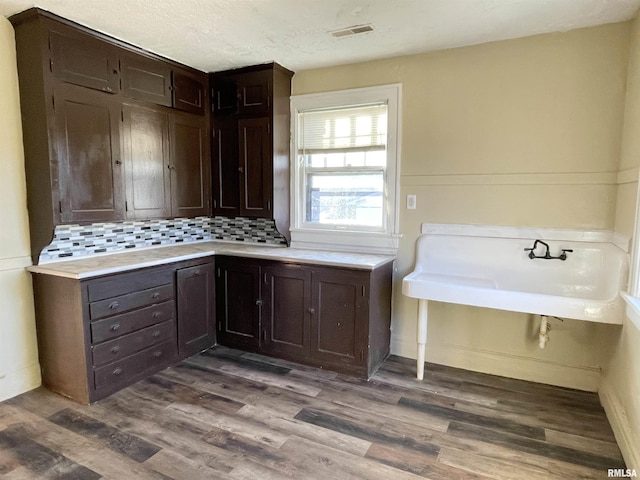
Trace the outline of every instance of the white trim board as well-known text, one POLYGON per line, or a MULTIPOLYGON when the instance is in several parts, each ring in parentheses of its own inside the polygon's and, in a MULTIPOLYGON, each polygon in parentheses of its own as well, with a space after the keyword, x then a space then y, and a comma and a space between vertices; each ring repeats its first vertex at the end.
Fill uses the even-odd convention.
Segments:
POLYGON ((617 442, 628 468, 634 468, 640 471, 640 433, 630 425, 622 403, 608 382, 604 380, 598 393, 600 400, 613 431, 617 442))
MULTIPOLYGON (((539 383, 593 392, 598 391, 601 383, 601 373, 600 368, 570 365, 517 355, 453 345, 431 345, 427 342, 426 357, 428 362, 489 374, 539 383)), ((408 358, 416 358, 416 341, 392 336, 391 341, 391 350, 392 354, 408 358)))
POLYGON ((40 366, 38 362, 16 371, 8 372, 4 374, 0 374, 0 402, 21 394, 41 386, 41 379, 40 366))
POLYGON ((422 223, 421 228, 421 234, 442 235, 453 235, 487 237, 524 239, 541 238, 549 240, 555 240, 591 242, 614 243, 622 248, 617 242, 623 241, 623 236, 609 230, 590 230, 537 227, 504 226, 496 225, 449 224, 422 223))
POLYGON ((633 179, 633 172, 629 171, 622 172, 584 173, 525 173, 503 174, 445 174, 423 175, 401 175, 400 180, 402 186, 470 186, 474 185, 485 186, 489 185, 496 186, 501 185, 505 186, 514 185, 538 185, 542 186, 551 185, 616 185, 622 183, 630 183, 633 179))

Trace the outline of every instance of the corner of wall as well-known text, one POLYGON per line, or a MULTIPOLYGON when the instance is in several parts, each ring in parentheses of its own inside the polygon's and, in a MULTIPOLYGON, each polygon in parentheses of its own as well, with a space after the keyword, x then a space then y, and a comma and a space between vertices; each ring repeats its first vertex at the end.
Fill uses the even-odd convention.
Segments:
POLYGON ((616 389, 612 386, 605 375, 604 377, 599 392, 600 401, 604 409, 628 468, 633 468, 640 471, 640 430, 632 426, 627 415, 626 410, 622 401, 617 394, 616 389))

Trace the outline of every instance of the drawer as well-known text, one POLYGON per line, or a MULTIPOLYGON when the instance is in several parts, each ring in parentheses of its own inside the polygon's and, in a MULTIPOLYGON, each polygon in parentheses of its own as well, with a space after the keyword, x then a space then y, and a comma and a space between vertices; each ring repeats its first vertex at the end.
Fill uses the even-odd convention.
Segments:
POLYGON ((176 337, 176 324, 174 320, 170 320, 160 324, 154 325, 100 344, 92 347, 93 366, 100 366, 123 358, 156 344, 176 337))
POLYGON ((102 278, 92 280, 87 283, 88 302, 93 302, 130 293, 153 288, 173 283, 174 275, 174 269, 170 266, 165 267, 157 267, 144 269, 132 272, 121 273, 102 278))
POLYGON ((133 378, 146 371, 168 363, 176 358, 177 354, 177 341, 174 339, 156 345, 146 349, 108 365, 97 368, 94 371, 95 388, 98 389, 126 381, 126 379, 133 378))
POLYGON ((96 302, 90 303, 89 308, 91 321, 101 318, 114 315, 123 312, 137 308, 160 303, 174 298, 174 284, 169 284, 153 288, 123 295, 96 302))
POLYGON ((175 314, 175 303, 173 300, 123 314, 114 316, 91 323, 91 333, 92 343, 95 344, 121 336, 149 326, 161 323, 174 318, 175 314))

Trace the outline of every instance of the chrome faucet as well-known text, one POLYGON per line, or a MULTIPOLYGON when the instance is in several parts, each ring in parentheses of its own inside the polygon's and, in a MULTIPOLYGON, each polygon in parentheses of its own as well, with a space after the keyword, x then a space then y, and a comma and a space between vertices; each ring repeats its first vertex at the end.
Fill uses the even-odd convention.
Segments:
POLYGON ((535 258, 544 259, 558 259, 563 261, 566 260, 568 252, 573 252, 573 249, 562 249, 560 255, 555 257, 550 255, 550 248, 548 244, 542 240, 536 239, 532 247, 530 248, 525 248, 524 251, 529 251, 528 257, 531 259, 537 259, 535 258), (534 253, 539 244, 545 246, 545 251, 543 255, 537 255, 534 253))

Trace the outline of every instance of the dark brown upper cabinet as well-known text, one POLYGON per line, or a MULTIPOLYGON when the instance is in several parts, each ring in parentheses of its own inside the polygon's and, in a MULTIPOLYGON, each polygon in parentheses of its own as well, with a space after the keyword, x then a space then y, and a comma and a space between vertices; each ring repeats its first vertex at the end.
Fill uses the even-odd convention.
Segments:
POLYGON ((212 129, 213 211, 215 215, 237 216, 274 219, 279 232, 289 239, 289 195, 290 117, 289 102, 292 72, 275 63, 271 63, 210 74, 212 90, 212 129))
POLYGON ((209 134, 205 117, 177 113, 171 116, 170 123, 171 162, 169 167, 171 175, 172 216, 181 216, 190 217, 208 215, 210 211, 211 183, 210 163, 209 134))
POLYGON ((173 106, 177 109, 188 112, 201 115, 205 112, 205 102, 207 87, 207 80, 205 76, 199 75, 179 70, 173 70, 173 106))
POLYGON ((227 77, 222 76, 218 77, 215 77, 216 79, 212 86, 212 111, 215 116, 218 117, 229 115, 236 115, 238 112, 238 87, 236 79, 232 76, 227 77))
POLYGON ((70 85, 59 84, 54 90, 55 143, 56 161, 52 162, 52 168, 57 170, 53 175, 58 179, 59 205, 59 219, 61 223, 69 223, 89 221, 110 221, 122 219, 124 213, 123 174, 120 146, 120 105, 109 96, 70 85))
POLYGON ((190 217, 208 215, 210 203, 210 171, 208 133, 204 117, 196 116, 136 105, 123 105, 123 128, 126 180, 126 217, 135 219, 164 218, 174 216, 190 217))
POLYGON ((118 49, 113 46, 84 34, 67 29, 52 29, 49 34, 50 62, 50 68, 55 78, 65 82, 110 93, 118 93, 120 76, 118 54, 118 49))
POLYGON ((238 114, 261 115, 268 114, 271 106, 272 71, 267 70, 254 71, 238 76, 237 80, 238 98, 238 114))
POLYGON ((15 31, 21 105, 32 257, 36 263, 40 252, 50 242, 56 225, 70 223, 82 223, 210 214, 211 196, 210 149, 207 74, 152 54, 34 7, 10 18, 15 31))
POLYGON ((214 201, 216 214, 230 217, 239 215, 240 209, 240 193, 238 145, 238 120, 233 117, 218 117, 213 123, 212 156, 215 160, 212 164, 213 171, 214 201))
POLYGON ((155 59, 148 58, 140 55, 130 54, 124 54, 120 61, 122 81, 122 92, 124 96, 143 101, 165 106, 172 106, 171 66, 165 62, 155 59))
POLYGON ((169 118, 167 113, 163 110, 133 105, 123 105, 123 146, 125 163, 126 197, 126 217, 132 219, 161 218, 171 216, 171 180, 169 142, 169 118))
POLYGON ((239 140, 239 151, 240 205, 239 212, 241 216, 271 218, 272 189, 273 181, 271 139, 270 135, 271 121, 266 117, 240 119, 238 122, 239 140))

